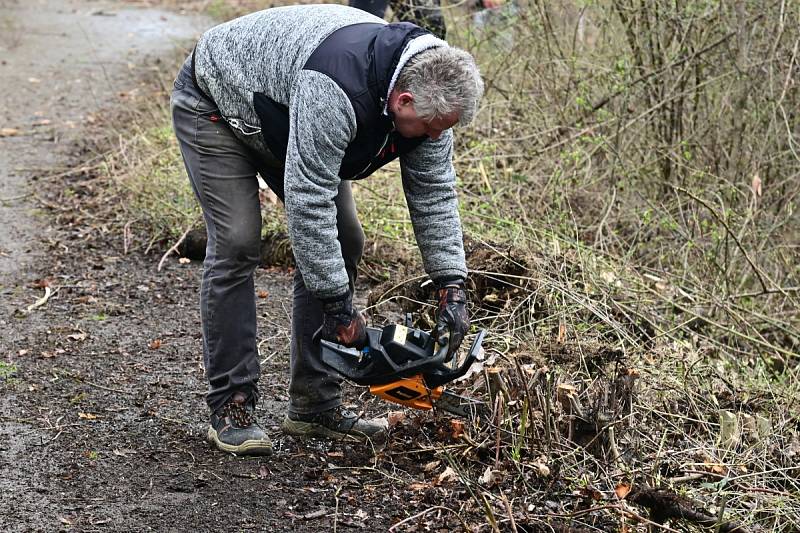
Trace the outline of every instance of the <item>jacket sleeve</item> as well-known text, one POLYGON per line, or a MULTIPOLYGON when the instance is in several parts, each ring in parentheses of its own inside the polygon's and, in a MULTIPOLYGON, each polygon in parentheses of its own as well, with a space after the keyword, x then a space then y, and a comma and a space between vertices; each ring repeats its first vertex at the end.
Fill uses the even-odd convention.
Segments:
POLYGON ((337 213, 334 201, 340 182, 338 174, 345 150, 356 134, 355 114, 345 93, 328 77, 318 72, 305 70, 300 72, 291 96, 290 106, 290 127, 285 168, 285 207, 289 234, 297 265, 310 292, 320 299, 342 296, 350 289, 337 233, 337 213))
POLYGON ((456 177, 452 162, 453 137, 452 130, 447 130, 436 140, 428 139, 415 149, 401 157, 400 163, 404 189, 412 223, 425 270, 432 279, 457 278, 466 279, 467 275, 461 223, 458 210, 458 204, 455 188, 456 177))

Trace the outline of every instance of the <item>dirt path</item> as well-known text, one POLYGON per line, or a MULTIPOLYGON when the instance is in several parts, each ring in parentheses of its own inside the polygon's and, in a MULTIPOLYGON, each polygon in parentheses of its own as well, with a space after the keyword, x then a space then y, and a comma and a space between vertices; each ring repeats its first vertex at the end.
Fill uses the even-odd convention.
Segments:
MULTIPOLYGON (((276 456, 265 459, 242 459, 212 451, 204 441, 206 422, 197 290, 200 265, 169 261, 164 272, 156 273, 159 256, 124 255, 120 236, 103 234, 102 224, 85 224, 93 215, 55 206, 41 211, 36 196, 54 198, 67 187, 80 193, 85 174, 69 172, 85 163, 86 154, 75 153, 75 142, 102 111, 125 104, 127 95, 139 87, 137 79, 154 58, 172 54, 177 41, 191 36, 204 22, 152 9, 123 8, 121 3, 59 0, 23 1, 0 0, 0 110, 4 132, 0 142, 0 404, 0 527, 3 531, 284 530, 316 531, 350 527, 384 530, 431 497, 406 492, 432 451, 408 453, 399 437, 382 452, 321 443, 297 443, 277 431, 286 401, 290 274, 278 271, 258 271, 256 286, 270 295, 258 300, 262 346, 261 419, 275 440, 276 456), (45 294, 45 285, 53 293, 46 303, 20 314, 45 294)), ((386 404, 367 403, 368 409, 386 411, 386 404)))
POLYGON ((94 120, 94 114, 110 104, 124 100, 128 92, 135 89, 137 72, 152 59, 172 51, 177 42, 191 37, 204 24, 199 20, 151 9, 120 9, 119 2, 83 2, 64 0, 0 0, 0 126, 4 132, 0 137, 0 196, 3 200, 0 223, 0 282, 7 286, 37 258, 30 248, 31 237, 41 234, 42 225, 30 212, 33 203, 29 201, 31 179, 43 173, 51 173, 64 163, 64 149, 85 124, 94 120))

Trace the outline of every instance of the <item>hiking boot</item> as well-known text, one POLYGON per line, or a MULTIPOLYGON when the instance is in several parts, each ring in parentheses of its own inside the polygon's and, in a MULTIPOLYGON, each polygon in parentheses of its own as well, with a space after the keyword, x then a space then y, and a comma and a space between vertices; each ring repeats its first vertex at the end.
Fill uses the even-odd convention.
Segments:
POLYGON ((208 441, 221 450, 239 455, 268 455, 272 453, 272 444, 264 431, 258 424, 255 418, 255 407, 244 392, 236 392, 225 404, 212 415, 208 432, 208 441))
POLYGON ((341 441, 364 442, 368 440, 381 441, 385 440, 388 428, 387 419, 374 419, 368 420, 341 406, 332 409, 318 413, 308 414, 301 414, 289 413, 284 419, 281 425, 282 432, 295 436, 324 438, 341 441))

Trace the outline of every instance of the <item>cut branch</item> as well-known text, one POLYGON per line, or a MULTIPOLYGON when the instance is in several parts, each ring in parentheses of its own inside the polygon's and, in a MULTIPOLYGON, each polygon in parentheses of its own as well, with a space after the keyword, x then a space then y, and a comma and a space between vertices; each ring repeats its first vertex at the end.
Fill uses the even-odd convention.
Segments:
POLYGON ((749 533, 751 530, 734 521, 722 521, 718 518, 702 510, 697 510, 697 506, 689 500, 680 496, 670 490, 645 488, 632 491, 627 500, 648 509, 652 520, 658 523, 662 523, 669 519, 682 519, 706 527, 715 527, 717 531, 725 533, 749 533))

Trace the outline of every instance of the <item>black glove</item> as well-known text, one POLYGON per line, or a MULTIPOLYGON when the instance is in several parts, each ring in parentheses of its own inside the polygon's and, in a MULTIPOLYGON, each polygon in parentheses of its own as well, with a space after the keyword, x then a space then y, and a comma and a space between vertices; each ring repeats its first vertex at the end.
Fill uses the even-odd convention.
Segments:
POLYGON ((436 314, 435 338, 442 344, 442 336, 449 337, 448 360, 455 354, 469 328, 470 323, 467 308, 467 297, 464 282, 459 280, 437 283, 438 308, 436 314))
POLYGON ((367 345, 366 321, 363 316, 352 304, 352 294, 348 292, 345 296, 336 299, 322 300, 324 316, 322 325, 312 337, 315 343, 322 339, 334 342, 346 346, 361 349, 367 345))

